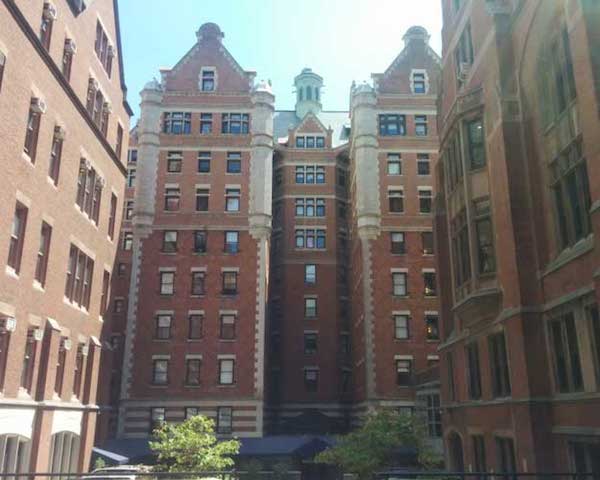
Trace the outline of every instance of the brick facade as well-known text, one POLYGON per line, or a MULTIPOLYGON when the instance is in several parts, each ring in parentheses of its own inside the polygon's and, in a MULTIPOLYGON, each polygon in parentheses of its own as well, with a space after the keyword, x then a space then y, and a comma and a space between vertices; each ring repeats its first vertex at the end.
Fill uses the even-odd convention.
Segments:
POLYGON ((0 138, 4 139, 0 156, 6 182, 0 194, 0 230, 3 234, 0 251, 3 262, 0 290, 0 460, 4 473, 31 471, 84 471, 88 468, 97 415, 96 391, 102 346, 99 340, 103 323, 103 299, 108 299, 108 281, 112 273, 122 205, 130 110, 125 100, 116 2, 101 0, 81 9, 81 2, 41 2, 7 1, 0 2, 0 138))
POLYGON ((440 124, 441 157, 437 171, 437 212, 435 224, 443 324, 442 381, 444 432, 449 468, 476 471, 598 471, 598 408, 598 357, 600 322, 598 314, 600 252, 594 240, 599 231, 600 178, 598 166, 598 73, 597 64, 599 8, 597 2, 584 1, 447 1, 443 2, 444 20, 440 124))

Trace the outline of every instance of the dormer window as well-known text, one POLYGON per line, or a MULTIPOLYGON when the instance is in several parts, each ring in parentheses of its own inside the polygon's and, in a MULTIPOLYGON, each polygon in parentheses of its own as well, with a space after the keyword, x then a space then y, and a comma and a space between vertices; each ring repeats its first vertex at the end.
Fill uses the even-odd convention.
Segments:
POLYGON ((322 136, 296 136, 296 148, 306 149, 323 148, 325 147, 325 138, 322 136))
POLYGON ((216 73, 214 68, 206 68, 201 71, 201 83, 200 87, 202 92, 211 92, 215 90, 216 82, 215 83, 216 77, 216 73))
POLYGON ((422 71, 414 71, 413 69, 411 76, 411 87, 412 93, 417 94, 427 94, 427 79, 426 72, 422 71))

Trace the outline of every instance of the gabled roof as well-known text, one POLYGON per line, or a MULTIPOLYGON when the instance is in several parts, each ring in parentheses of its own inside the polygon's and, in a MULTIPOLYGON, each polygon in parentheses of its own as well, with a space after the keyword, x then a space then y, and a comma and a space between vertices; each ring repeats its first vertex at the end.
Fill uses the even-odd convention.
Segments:
MULTIPOLYGON (((316 117, 324 128, 332 130, 332 147, 336 148, 349 142, 350 131, 350 120, 348 111, 321 111, 316 117)), ((280 110, 275 112, 274 117, 274 138, 276 143, 286 143, 290 128, 293 131, 303 122, 297 116, 295 111, 280 110)))

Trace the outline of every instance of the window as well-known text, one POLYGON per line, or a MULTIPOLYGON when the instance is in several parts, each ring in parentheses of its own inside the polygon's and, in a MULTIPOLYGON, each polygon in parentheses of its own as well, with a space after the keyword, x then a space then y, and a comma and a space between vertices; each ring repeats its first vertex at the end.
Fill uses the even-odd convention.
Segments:
POLYGON ((207 249, 207 232, 205 231, 198 230, 194 232, 194 244, 193 248, 195 253, 205 253, 207 249))
POLYGON ((161 295, 173 295, 174 293, 175 272, 171 271, 165 272, 160 272, 160 288, 159 290, 161 295))
POLYGON ((240 209, 240 198, 241 194, 240 189, 229 189, 231 188, 225 190, 225 198, 226 206, 225 210, 228 212, 238 212, 240 209))
POLYGON ((100 315, 102 318, 106 314, 108 307, 109 296, 110 282, 110 273, 105 270, 103 274, 103 280, 101 293, 100 308, 100 315))
POLYGON ((469 344, 465 348, 465 354, 467 362, 468 388, 469 398, 474 399, 481 399, 481 380, 478 343, 474 342, 469 344))
POLYGON ((316 284, 317 274, 316 269, 316 265, 314 264, 309 264, 305 265, 305 271, 304 280, 306 284, 316 284))
POLYGON ((310 369, 306 368, 304 371, 304 380, 305 390, 308 392, 316 392, 318 389, 318 383, 319 371, 316 369, 310 369))
POLYGON ((212 133, 213 123, 213 118, 211 113, 201 113, 200 116, 200 133, 203 134, 210 134, 212 133))
POLYGON ((412 89, 413 93, 418 94, 426 94, 426 74, 422 72, 412 72, 412 89))
POLYGON ((401 272, 399 273, 392 273, 393 287, 393 296, 407 296, 407 272, 401 272))
POLYGON ((186 420, 191 418, 200 414, 199 408, 197 407, 186 407, 185 410, 185 418, 186 420))
POLYGON ((76 475, 78 471, 78 466, 80 447, 80 437, 74 433, 66 431, 62 431, 52 435, 51 439, 50 454, 50 467, 49 469, 51 473, 61 473, 66 477, 76 475))
POLYGON ((222 274, 222 293, 226 295, 234 295, 238 293, 237 288, 237 281, 238 273, 235 271, 223 271, 222 274))
POLYGON ((37 332, 35 328, 30 328, 27 333, 23 362, 21 371, 20 386, 22 388, 30 394, 33 384, 33 378, 37 349, 37 342, 35 336, 37 332))
POLYGON ((470 165, 470 169, 473 170, 484 167, 486 163, 485 146, 485 138, 482 119, 477 119, 466 124, 467 134, 467 146, 470 165))
POLYGON ((138 150, 136 149, 131 149, 129 150, 128 151, 128 164, 137 164, 138 152, 138 150))
POLYGON ((401 315, 393 315, 394 327, 394 338, 398 340, 404 340, 409 338, 410 336, 409 319, 408 315, 403 314, 401 315))
POLYGON ((384 114, 379 116, 379 134, 382 136, 402 136, 406 135, 406 122, 405 115, 391 114, 384 114))
POLYGON ((437 314, 425 314, 426 336, 426 340, 432 340, 436 341, 440 339, 439 332, 439 319, 437 314))
POLYGON ((113 311, 115 314, 119 314, 124 312, 125 308, 125 304, 124 299, 120 298, 115 298, 114 301, 113 307, 113 311))
POLYGON ((231 113, 223 113, 222 116, 222 134, 249 134, 249 114, 231 113))
POLYGON ((580 474, 573 477, 582 480, 591 477, 596 478, 600 472, 600 444, 594 442, 574 441, 569 443, 569 447, 571 460, 572 470, 578 474, 580 474))
POLYGON ((391 189, 388 191, 389 211, 392 213, 404 213, 404 193, 403 189, 391 189))
POLYGON ((295 172, 295 182, 298 184, 325 184, 325 166, 314 166, 308 165, 306 166, 297 166, 295 172))
POLYGON ((171 338, 171 334, 172 314, 160 314, 156 316, 156 320, 155 339, 162 340, 167 340, 171 338))
POLYGON ((325 144, 325 138, 322 136, 296 136, 296 148, 303 149, 324 148, 325 144))
POLYGON ((203 335, 203 323, 204 315, 200 314, 193 313, 188 315, 188 339, 193 340, 201 339, 203 335))
POLYGON ((473 63, 474 57, 471 34, 471 28, 469 23, 464 29, 461 35, 454 53, 455 59, 455 65, 459 88, 463 84, 467 77, 470 67, 473 63))
POLYGON ((474 219, 477 245, 477 257, 479 274, 486 274, 495 272, 496 268, 492 224, 490 216, 490 200, 479 201, 474 202, 475 220, 474 219))
POLYGON ((17 274, 19 274, 21 265, 22 254, 27 220, 28 210, 24 205, 17 201, 12 223, 8 259, 7 264, 17 274))
POLYGON ((515 458, 514 443, 511 438, 496 437, 496 441, 498 465, 498 473, 513 473, 517 471, 515 458))
POLYGON ((471 276, 470 249, 469 240, 469 236, 466 218, 466 212, 463 208, 455 217, 451 222, 452 250, 454 263, 453 267, 454 271, 456 286, 460 286, 470 280, 471 276))
POLYGON ((121 277, 125 276, 127 268, 127 266, 126 264, 121 262, 122 263, 118 263, 117 272, 118 272, 118 276, 121 277))
POLYGON ((412 381, 412 360, 404 359, 396 359, 396 381, 397 385, 402 386, 407 386, 411 385, 412 381))
POLYGON ((297 198, 295 201, 295 212, 296 216, 317 217, 325 217, 325 198, 297 198))
POLYGON ((79 343, 77 349, 76 353, 75 368, 73 384, 73 395, 78 398, 81 398, 81 389, 84 384, 85 370, 85 360, 87 356, 87 347, 84 343, 79 343))
POLYGON ((581 367, 576 325, 573 313, 571 312, 550 321, 549 325, 554 363, 554 369, 556 385, 557 390, 562 393, 579 391, 583 390, 583 377, 581 367))
POLYGON ((234 254, 239 252, 239 232, 235 231, 227 231, 223 233, 225 234, 224 252, 234 254))
POLYGON ((452 352, 448 352, 446 355, 447 374, 448 380, 448 389, 449 397, 452 402, 456 401, 456 387, 454 373, 454 357, 452 352))
POLYGON ((434 241, 433 232, 428 231, 428 232, 421 232, 422 247, 422 251, 423 255, 434 255, 434 241))
POLYGON ((442 437, 441 407, 440 409, 440 396, 437 394, 426 395, 427 426, 428 428, 428 433, 429 437, 442 437))
POLYGON ((586 311, 589 322, 590 331, 591 333, 592 349, 594 357, 594 362, 596 371, 597 381, 600 385, 600 316, 598 306, 597 304, 587 306, 586 311))
POLYGON ((4 390, 4 385, 7 368, 8 354, 8 349, 10 342, 11 333, 16 325, 14 318, 0 317, 0 392, 4 390), (8 326, 9 322, 10 322, 14 325, 8 326))
POLYGON ((76 203, 80 210, 87 215, 89 219, 93 221, 97 226, 99 219, 99 214, 101 201, 101 197, 104 184, 104 180, 98 175, 96 171, 85 159, 81 159, 80 162, 77 189, 76 203))
POLYGON ((163 120, 163 133, 174 135, 187 135, 191 133, 191 113, 187 112, 165 112, 163 120))
POLYGON ((165 413, 165 408, 160 407, 151 408, 151 415, 150 413, 151 418, 150 423, 150 433, 154 432, 156 429, 160 428, 165 421, 166 416, 165 413))
POLYGON ((114 47, 109 44, 107 36, 99 20, 97 23, 96 32, 95 51, 97 56, 104 68, 107 74, 110 78, 112 71, 112 65, 113 59, 115 55, 114 47))
POLYGON ((172 253, 177 252, 177 243, 178 231, 163 231, 163 237, 162 252, 168 253, 172 253))
POLYGON ((191 273, 191 296, 200 296, 205 294, 205 279, 206 275, 205 272, 200 271, 196 271, 191 273))
POLYGON ((201 359, 197 358, 187 358, 186 363, 185 384, 189 386, 196 386, 200 385, 201 361, 201 359))
POLYGON ((582 155, 580 140, 576 140, 551 163, 550 170, 551 191, 554 198, 554 211, 559 245, 563 249, 590 235, 591 230, 590 214, 591 200, 586 162, 582 155))
POLYGON ((206 212, 209 208, 209 198, 210 190, 206 188, 196 188, 196 211, 201 211, 206 212))
POLYGON ((50 154, 50 158, 48 174, 49 177, 56 186, 57 186, 59 177, 62 153, 63 142, 64 136, 64 130, 60 127, 56 126, 54 130, 50 154))
POLYGON ((295 245, 298 250, 303 248, 310 249, 322 249, 326 248, 326 237, 325 230, 319 229, 295 229, 295 245))
POLYGON ((6 57, 1 51, 0 54, 0 90, 1 92, 3 78, 6 62, 6 57))
POLYGON ((233 411, 232 407, 217 407, 217 416, 216 427, 217 433, 222 434, 227 434, 232 432, 233 415, 233 411))
POLYGON ((179 187, 168 187, 165 189, 164 200, 164 211, 178 211, 180 207, 180 201, 181 193, 179 187))
POLYGON ((420 213, 424 214, 428 214, 432 212, 432 189, 418 188, 419 204, 419 209, 420 213))
POLYGON ((127 173, 127 187, 132 189, 135 185, 136 175, 137 169, 132 167, 129 167, 127 173))
POLYGON ((182 152, 178 151, 169 151, 167 154, 167 173, 180 173, 182 170, 182 163, 183 159, 182 152))
POLYGON ((169 360, 164 358, 160 359, 154 359, 153 361, 152 380, 152 384, 157 385, 168 385, 168 378, 169 360))
POLYGON ((124 251, 128 251, 132 250, 133 244, 133 232, 129 232, 125 231, 123 233, 122 247, 124 251))
POLYGON ((510 375, 504 333, 500 332, 489 337, 489 352, 491 364, 492 382, 492 393, 493 397, 505 397, 511 395, 510 375))
POLYGON ((35 163, 40 125, 41 117, 45 110, 45 106, 41 100, 37 98, 32 98, 31 100, 27 123, 24 147, 24 151, 28 156, 31 162, 35 163))
POLYGON ((48 261, 52 229, 50 225, 45 222, 42 222, 40 237, 40 242, 37 256, 35 272, 35 280, 43 287, 45 286, 48 261))
MULTIPOLYGON (((484 435, 475 435, 471 437, 473 450, 474 472, 487 472, 487 467, 485 445, 484 435)), ((478 477, 477 476, 477 480, 483 480, 486 478, 484 476, 478 477)))
POLYGON ((67 348, 70 344, 70 340, 66 337, 61 337, 59 344, 58 358, 57 359, 55 381, 54 387, 54 391, 59 397, 62 396, 64 376, 65 366, 66 362, 67 348))
POLYGON ((391 254, 405 254, 406 252, 405 234, 402 232, 390 232, 391 246, 391 254))
POLYGON ((435 272, 423 272, 424 288, 424 296, 436 296, 436 276, 435 272))
POLYGON ((387 171, 388 175, 402 175, 402 170, 401 155, 399 154, 387 154, 387 171))
POLYGON ((215 90, 215 73, 216 73, 214 69, 202 69, 201 74, 201 91, 206 92, 211 92, 215 90))
POLYGON ((128 200, 127 202, 126 200, 125 211, 125 220, 131 220, 133 217, 134 205, 134 201, 132 200, 128 200))
POLYGON ((317 354, 317 346, 318 338, 316 333, 310 332, 304 332, 304 354, 308 355, 317 354))
POLYGON ((227 173, 237 174, 241 173, 241 153, 237 152, 228 152, 227 157, 227 173))
POLYGON ((44 3, 40 31, 40 41, 45 49, 48 51, 50 50, 50 46, 53 26, 57 13, 55 8, 49 3, 44 3))
POLYGON ((70 79, 72 67, 73 57, 76 50, 75 45, 72 39, 66 38, 64 43, 62 60, 61 65, 62 74, 68 82, 70 79))
POLYGON ((72 303, 89 310, 93 275, 94 261, 73 245, 71 245, 66 278, 65 297, 72 303))
POLYGON ((220 339, 228 340, 232 340, 236 338, 236 316, 231 314, 222 314, 220 317, 220 339))
POLYGON ((430 175, 430 161, 429 154, 417 154, 417 174, 420 175, 430 175))
POLYGON ((210 173, 211 152, 198 152, 198 172, 201 173, 210 173))
POLYGON ((118 123, 117 128, 117 135, 115 148, 115 152, 120 161, 122 153, 123 138, 123 134, 124 134, 122 125, 118 123))
POLYGON ((415 135, 418 136, 427 136, 428 134, 428 129, 427 116, 425 115, 415 115, 415 135))
POLYGON ((110 208, 108 226, 108 234, 111 241, 114 239, 115 227, 116 221, 117 199, 116 195, 112 192, 111 197, 110 208))
POLYGON ((317 299, 315 298, 305 298, 304 301, 305 304, 304 309, 304 316, 307 318, 313 318, 317 316, 317 299))
POLYGON ((231 385, 234 383, 234 379, 235 359, 219 359, 219 384, 224 385, 231 385))

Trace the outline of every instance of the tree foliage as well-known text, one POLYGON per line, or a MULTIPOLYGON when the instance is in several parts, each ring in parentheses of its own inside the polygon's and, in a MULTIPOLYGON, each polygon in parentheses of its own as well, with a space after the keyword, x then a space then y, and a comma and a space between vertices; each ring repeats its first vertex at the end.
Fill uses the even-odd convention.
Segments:
POLYGON ((154 431, 155 441, 150 442, 150 448, 158 454, 158 462, 157 469, 161 471, 182 472, 201 472, 222 470, 233 467, 234 462, 231 457, 239 452, 240 442, 236 439, 224 441, 218 441, 215 434, 214 420, 201 415, 196 415, 179 424, 164 423, 154 431))
POLYGON ((440 463, 441 459, 428 445, 425 427, 421 419, 417 416, 397 414, 388 410, 381 410, 369 415, 361 428, 339 438, 335 446, 320 453, 316 458, 316 462, 334 464, 346 472, 355 474, 361 479, 365 479, 384 468, 389 462, 395 450, 401 447, 411 447, 416 449, 419 464, 424 467, 432 467, 440 463))

